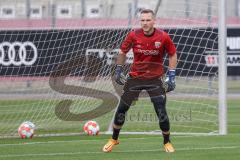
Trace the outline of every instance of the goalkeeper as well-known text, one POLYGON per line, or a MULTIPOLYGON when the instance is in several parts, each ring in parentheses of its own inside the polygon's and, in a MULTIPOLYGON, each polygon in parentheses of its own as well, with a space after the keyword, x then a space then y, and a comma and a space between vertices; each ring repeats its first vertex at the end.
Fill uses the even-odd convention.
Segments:
POLYGON ((170 128, 169 119, 166 110, 166 92, 174 90, 175 86, 175 71, 177 59, 176 49, 172 41, 167 33, 161 30, 154 27, 155 21, 155 16, 153 11, 149 9, 141 11, 140 15, 140 19, 141 29, 137 29, 130 31, 125 39, 121 45, 120 52, 117 59, 117 63, 115 71, 115 78, 116 82, 120 85, 124 85, 124 92, 120 100, 117 110, 115 114, 113 128, 113 133, 112 137, 103 148, 103 152, 111 152, 112 148, 119 143, 118 139, 121 128, 124 124, 126 112, 127 112, 133 101, 137 100, 140 92, 143 90, 146 90, 150 97, 159 120, 159 125, 161 130, 162 130, 164 150, 167 152, 173 152, 175 151, 170 141, 170 128), (124 83, 123 78, 123 66, 125 62, 126 55, 131 48, 133 49, 134 57, 134 61, 132 65, 126 83, 124 83), (167 77, 165 83, 162 82, 162 77, 164 73, 163 64, 163 58, 165 53, 167 53, 169 57, 169 67, 167 73, 167 77))

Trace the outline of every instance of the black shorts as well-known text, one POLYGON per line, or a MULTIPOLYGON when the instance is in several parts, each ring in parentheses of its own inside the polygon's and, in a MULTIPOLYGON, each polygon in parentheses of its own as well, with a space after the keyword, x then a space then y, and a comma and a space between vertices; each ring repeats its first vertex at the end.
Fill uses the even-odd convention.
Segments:
POLYGON ((123 89, 124 91, 123 95, 121 96, 121 100, 122 100, 129 105, 131 105, 132 101, 137 100, 141 91, 144 90, 146 90, 149 95, 151 99, 162 95, 166 95, 165 89, 164 89, 162 80, 160 78, 152 79, 140 79, 128 78, 123 89))

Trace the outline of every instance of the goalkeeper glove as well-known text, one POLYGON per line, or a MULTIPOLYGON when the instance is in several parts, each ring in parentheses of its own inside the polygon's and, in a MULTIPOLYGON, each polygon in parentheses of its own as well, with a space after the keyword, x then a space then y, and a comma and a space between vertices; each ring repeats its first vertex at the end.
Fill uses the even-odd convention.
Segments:
POLYGON ((124 85, 126 81, 126 79, 123 73, 123 66, 121 65, 117 65, 115 69, 115 79, 116 83, 118 83, 120 85, 124 85))
POLYGON ((169 92, 174 90, 176 85, 175 82, 175 70, 169 70, 167 73, 166 77, 165 82, 166 87, 165 88, 166 92, 169 92))

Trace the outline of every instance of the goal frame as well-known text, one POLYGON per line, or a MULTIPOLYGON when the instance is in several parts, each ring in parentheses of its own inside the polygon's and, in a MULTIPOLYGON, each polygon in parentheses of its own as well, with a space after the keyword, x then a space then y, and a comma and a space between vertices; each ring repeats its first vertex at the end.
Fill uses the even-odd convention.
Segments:
MULTIPOLYGON (((226 51, 227 53, 226 46, 226 39, 227 33, 226 35, 227 30, 226 23, 226 0, 220 0, 218 8, 218 14, 219 18, 218 25, 218 54, 219 58, 218 69, 218 87, 219 91, 218 96, 218 121, 219 125, 218 131, 217 133, 213 132, 209 133, 190 133, 188 134, 195 135, 217 135, 215 134, 223 135, 227 135, 227 85, 226 80, 227 82, 227 64, 226 62, 227 58, 226 51)), ((161 132, 121 132, 121 134, 161 134, 161 132)), ((114 116, 117 109, 116 109, 114 113, 111 121, 109 125, 108 130, 104 133, 108 134, 112 133, 112 127, 114 119, 114 116)), ((158 0, 154 11, 156 15, 161 4, 162 0, 158 0)), ((185 133, 172 133, 175 134, 187 134, 185 133)))

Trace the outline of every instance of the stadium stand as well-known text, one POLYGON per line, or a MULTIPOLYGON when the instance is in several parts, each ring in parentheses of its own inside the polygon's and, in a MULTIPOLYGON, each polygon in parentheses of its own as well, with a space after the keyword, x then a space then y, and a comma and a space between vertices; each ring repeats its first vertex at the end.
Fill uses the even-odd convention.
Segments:
MULTIPOLYGON (((66 1, 62 0, 7 0, 9 1, 0 0, 0 29, 12 29, 16 28, 18 29, 25 28, 29 29, 44 28, 66 28, 93 27, 104 26, 102 25, 125 27, 130 25, 132 20, 137 17, 139 11, 143 8, 155 8, 157 0, 120 0, 122 1, 114 0, 70 0, 66 1)), ((186 17, 194 19, 201 17, 196 13, 207 12, 210 14, 203 14, 201 21, 217 21, 212 15, 216 15, 216 10, 213 6, 211 0, 202 0, 200 5, 196 0, 193 1, 185 0, 185 3, 178 3, 178 0, 170 0, 172 1, 162 0, 161 6, 157 16, 160 22, 164 22, 164 24, 177 25, 192 23, 183 21, 186 17), (170 21, 171 17, 176 15, 180 18, 174 22, 170 21), (199 7, 202 4, 208 4, 209 8, 199 7), (178 13, 179 10, 185 10, 185 12, 178 13), (210 15, 207 18, 206 15, 210 15)), ((235 26, 240 24, 240 0, 228 0, 228 7, 227 16, 228 16, 227 23, 230 25, 235 26)))

